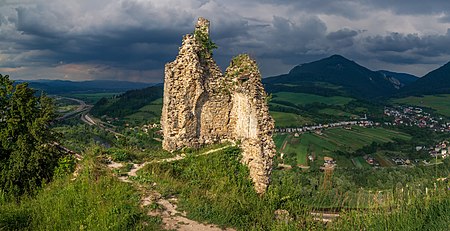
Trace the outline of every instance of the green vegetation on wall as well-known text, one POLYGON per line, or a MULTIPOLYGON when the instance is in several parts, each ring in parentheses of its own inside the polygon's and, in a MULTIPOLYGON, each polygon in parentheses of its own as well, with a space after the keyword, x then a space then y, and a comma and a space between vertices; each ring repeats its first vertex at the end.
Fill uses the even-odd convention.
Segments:
POLYGON ((211 57, 213 53, 213 49, 217 49, 218 48, 216 44, 212 41, 209 35, 200 30, 195 30, 194 33, 194 38, 201 43, 202 47, 205 49, 206 53, 204 53, 200 54, 204 56, 204 58, 211 57))

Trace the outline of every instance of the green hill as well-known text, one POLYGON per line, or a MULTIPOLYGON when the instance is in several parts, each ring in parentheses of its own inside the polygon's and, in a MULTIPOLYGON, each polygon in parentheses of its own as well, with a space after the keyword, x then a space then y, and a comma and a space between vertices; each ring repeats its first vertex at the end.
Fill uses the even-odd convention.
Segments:
POLYGON ((360 98, 368 98, 379 97, 389 95, 397 91, 395 81, 387 76, 379 72, 372 71, 358 64, 339 55, 333 55, 333 56, 313 62, 299 65, 295 67, 287 74, 267 78, 263 80, 269 92, 274 92, 285 91, 311 93, 321 95, 345 95, 360 98))
POLYGON ((115 118, 123 118, 134 115, 138 113, 140 117, 146 117, 147 121, 154 117, 159 120, 162 103, 158 99, 162 98, 163 94, 163 86, 153 86, 147 88, 128 91, 116 97, 107 99, 108 98, 103 98, 98 101, 94 106, 91 111, 92 115, 99 117, 103 116, 107 116, 115 118), (153 105, 155 106, 148 106, 153 105))
POLYGON ((400 91, 399 95, 403 96, 420 95, 426 95, 439 94, 450 93, 450 62, 437 69, 432 71, 419 79, 413 83, 407 86, 400 91))

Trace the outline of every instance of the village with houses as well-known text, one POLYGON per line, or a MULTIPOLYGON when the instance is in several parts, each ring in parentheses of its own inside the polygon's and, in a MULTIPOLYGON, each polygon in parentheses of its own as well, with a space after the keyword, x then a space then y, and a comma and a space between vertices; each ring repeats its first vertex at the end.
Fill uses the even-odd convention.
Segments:
MULTIPOLYGON (((305 133, 312 133, 321 136, 324 130, 336 128, 341 128, 350 130, 354 127, 379 127, 402 126, 412 126, 425 129, 429 129, 435 132, 450 132, 450 123, 441 117, 435 116, 419 107, 405 106, 384 107, 384 115, 388 122, 376 122, 367 119, 366 114, 358 120, 344 121, 336 122, 325 124, 307 125, 299 127, 275 128, 275 133, 282 134, 290 134, 294 137, 299 137, 305 133)), ((388 157, 389 161, 395 166, 411 167, 417 165, 430 165, 436 163, 438 159, 444 159, 450 156, 450 146, 449 141, 445 140, 432 145, 426 146, 416 146, 414 150, 430 157, 429 160, 401 157, 388 157), (436 161, 429 161, 435 159, 436 161)), ((380 163, 377 158, 372 155, 364 155, 363 160, 369 165, 375 168, 386 166, 386 164, 380 163)), ((324 157, 321 169, 334 169, 337 165, 336 160, 330 157, 324 157)), ((308 161, 312 162, 316 160, 313 155, 308 155, 308 161)))
POLYGON ((422 108, 409 106, 396 106, 394 107, 385 107, 384 111, 384 115, 393 118, 393 122, 385 122, 384 124, 388 126, 401 126, 399 125, 408 126, 414 126, 422 128, 428 128, 433 130, 437 132, 450 132, 450 122, 446 122, 442 117, 437 118, 433 116, 429 113, 424 111, 422 108))
POLYGON ((314 132, 320 135, 322 130, 331 128, 335 128, 342 127, 346 129, 351 129, 352 126, 369 127, 378 126, 382 125, 380 123, 376 123, 372 121, 368 120, 362 120, 358 121, 354 120, 352 121, 345 121, 326 124, 322 124, 307 126, 298 127, 286 128, 275 128, 275 133, 292 133, 297 137, 301 134, 307 132, 314 132))

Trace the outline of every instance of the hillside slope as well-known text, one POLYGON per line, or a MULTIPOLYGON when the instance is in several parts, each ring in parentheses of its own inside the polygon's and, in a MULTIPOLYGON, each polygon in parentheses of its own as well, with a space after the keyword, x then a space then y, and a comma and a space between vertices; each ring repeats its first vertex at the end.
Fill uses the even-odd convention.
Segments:
POLYGON ((418 80, 419 78, 417 76, 405 73, 400 73, 384 70, 379 70, 378 72, 391 79, 392 81, 393 82, 398 81, 397 87, 401 88, 414 82, 418 80))
POLYGON ((287 74, 263 79, 269 90, 278 91, 283 91, 273 86, 280 85, 302 85, 307 84, 319 88, 324 84, 313 84, 319 82, 333 85, 330 89, 334 89, 336 93, 345 94, 361 98, 369 98, 389 95, 397 91, 396 86, 390 78, 379 72, 372 71, 358 64, 339 55, 334 55, 327 58, 313 62, 299 65, 295 67, 287 74))
POLYGON ((138 110, 156 100, 162 98, 163 92, 163 87, 158 85, 142 89, 132 90, 128 91, 117 97, 111 99, 103 98, 98 101, 94 106, 90 112, 95 116, 101 116, 106 115, 110 117, 123 117, 128 116, 137 112, 138 110))
POLYGON ((418 95, 450 93, 450 62, 432 71, 416 81, 402 89, 399 93, 400 96, 418 95))

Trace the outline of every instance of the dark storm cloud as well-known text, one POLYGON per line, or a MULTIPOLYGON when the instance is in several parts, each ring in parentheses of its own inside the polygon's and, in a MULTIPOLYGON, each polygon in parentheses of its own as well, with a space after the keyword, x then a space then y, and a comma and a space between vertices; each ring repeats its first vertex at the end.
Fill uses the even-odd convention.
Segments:
POLYGON ((357 18, 364 17, 363 11, 362 13, 360 9, 362 7, 357 1, 349 0, 342 0, 338 1, 334 0, 263 0, 260 2, 277 5, 282 5, 284 4, 289 5, 292 11, 314 13, 322 13, 341 16, 349 18, 357 18))
POLYGON ((295 8, 295 10, 300 11, 331 14, 342 16, 349 18, 357 18, 364 17, 367 9, 375 11, 380 10, 389 10, 399 14, 409 14, 413 15, 422 14, 429 14, 450 12, 450 1, 444 0, 429 0, 425 1, 421 0, 357 0, 359 1, 351 0, 338 0, 340 1, 332 0, 262 0, 261 2, 272 4, 288 4, 295 8))
POLYGON ((333 32, 329 33, 327 36, 328 39, 333 40, 341 40, 355 37, 359 33, 355 30, 353 30, 346 28, 333 32))
POLYGON ((436 35, 420 36, 416 34, 410 34, 392 33, 388 35, 384 36, 379 36, 369 37, 365 39, 367 49, 371 52, 383 52, 387 51, 392 52, 418 55, 426 57, 432 57, 442 55, 450 55, 450 47, 444 44, 450 44, 450 28, 445 35, 436 35))
MULTIPOLYGON (((32 8, 17 8, 18 16, 17 30, 31 37, 31 39, 27 39, 20 42, 24 49, 39 50, 51 49, 54 53, 54 62, 62 61, 67 62, 84 62, 95 61, 103 63, 116 62, 122 66, 138 66, 150 69, 157 68, 153 65, 142 65, 136 62, 141 62, 148 63, 148 60, 161 60, 158 65, 169 59, 172 54, 176 49, 180 34, 186 33, 186 29, 181 24, 178 28, 166 27, 158 27, 158 21, 148 21, 146 22, 155 25, 147 28, 140 25, 120 26, 116 27, 107 24, 96 28, 96 30, 90 29, 77 31, 77 25, 69 21, 65 21, 66 16, 60 12, 49 11, 40 7, 32 8)), ((139 11, 136 6, 127 6, 126 11, 135 11, 139 16, 139 11)))
POLYGON ((17 75, 35 79, 30 73, 41 71, 56 78, 61 75, 70 78, 117 78, 126 79, 127 74, 140 81, 161 81, 165 63, 175 58, 183 35, 192 32, 197 16, 203 16, 211 20, 211 37, 219 46, 214 56, 223 68, 227 66, 232 55, 244 52, 249 53, 257 59, 265 76, 287 72, 292 66, 338 53, 361 62, 371 64, 373 59, 380 64, 437 64, 450 59, 450 34, 446 29, 450 27, 450 1, 409 1, 381 0, 377 1, 361 0, 257 0, 240 1, 196 0, 151 0, 145 1, 129 0, 0 0, 0 71, 18 69, 17 75), (415 19, 415 15, 421 15, 421 19, 415 19), (422 34, 422 30, 430 31, 422 34))
POLYGON ((261 41, 264 41, 262 49, 251 51, 257 54, 261 54, 262 57, 269 58, 279 58, 289 63, 293 56, 310 53, 323 53, 323 50, 327 48, 323 43, 323 39, 326 34, 327 27, 323 21, 316 17, 312 17, 304 18, 300 24, 291 21, 285 18, 277 16, 274 16, 270 25, 254 32, 253 36, 254 36, 261 41))
MULTIPOLYGON (((194 22, 197 18, 188 9, 184 10, 182 4, 178 7, 169 3, 160 5, 160 2, 142 2, 130 0, 124 1, 103 1, 104 7, 97 5, 98 9, 84 9, 86 4, 73 4, 72 8, 64 8, 64 1, 59 1, 59 5, 49 4, 43 1, 36 4, 19 6, 15 9, 17 21, 13 25, 21 37, 9 38, 10 41, 14 40, 14 50, 52 51, 50 52, 42 52, 41 60, 35 60, 34 65, 42 65, 52 63, 50 66, 60 63, 94 63, 128 69, 147 70, 163 69, 165 63, 174 58, 180 44, 182 35, 192 32, 194 22)), ((246 36, 248 29, 247 21, 228 11, 223 11, 219 13, 212 12, 207 8, 218 9, 222 6, 214 2, 194 0, 187 2, 189 6, 206 8, 204 14, 214 14, 212 29, 212 37, 225 43, 229 40, 235 40, 240 36, 246 36)), ((20 60, 29 64, 30 58, 23 56, 20 60)), ((1 66, 5 67, 9 63, 3 62, 1 66)))
POLYGON ((374 1, 370 0, 364 0, 362 4, 380 9, 390 9, 396 13, 403 14, 410 14, 414 15, 419 14, 430 14, 437 13, 450 12, 450 1, 444 0, 429 0, 425 1, 421 0, 406 0, 408 1, 400 0, 378 0, 374 1))
POLYGON ((444 15, 445 16, 440 17, 439 21, 445 23, 449 23, 450 21, 450 12, 444 15))

